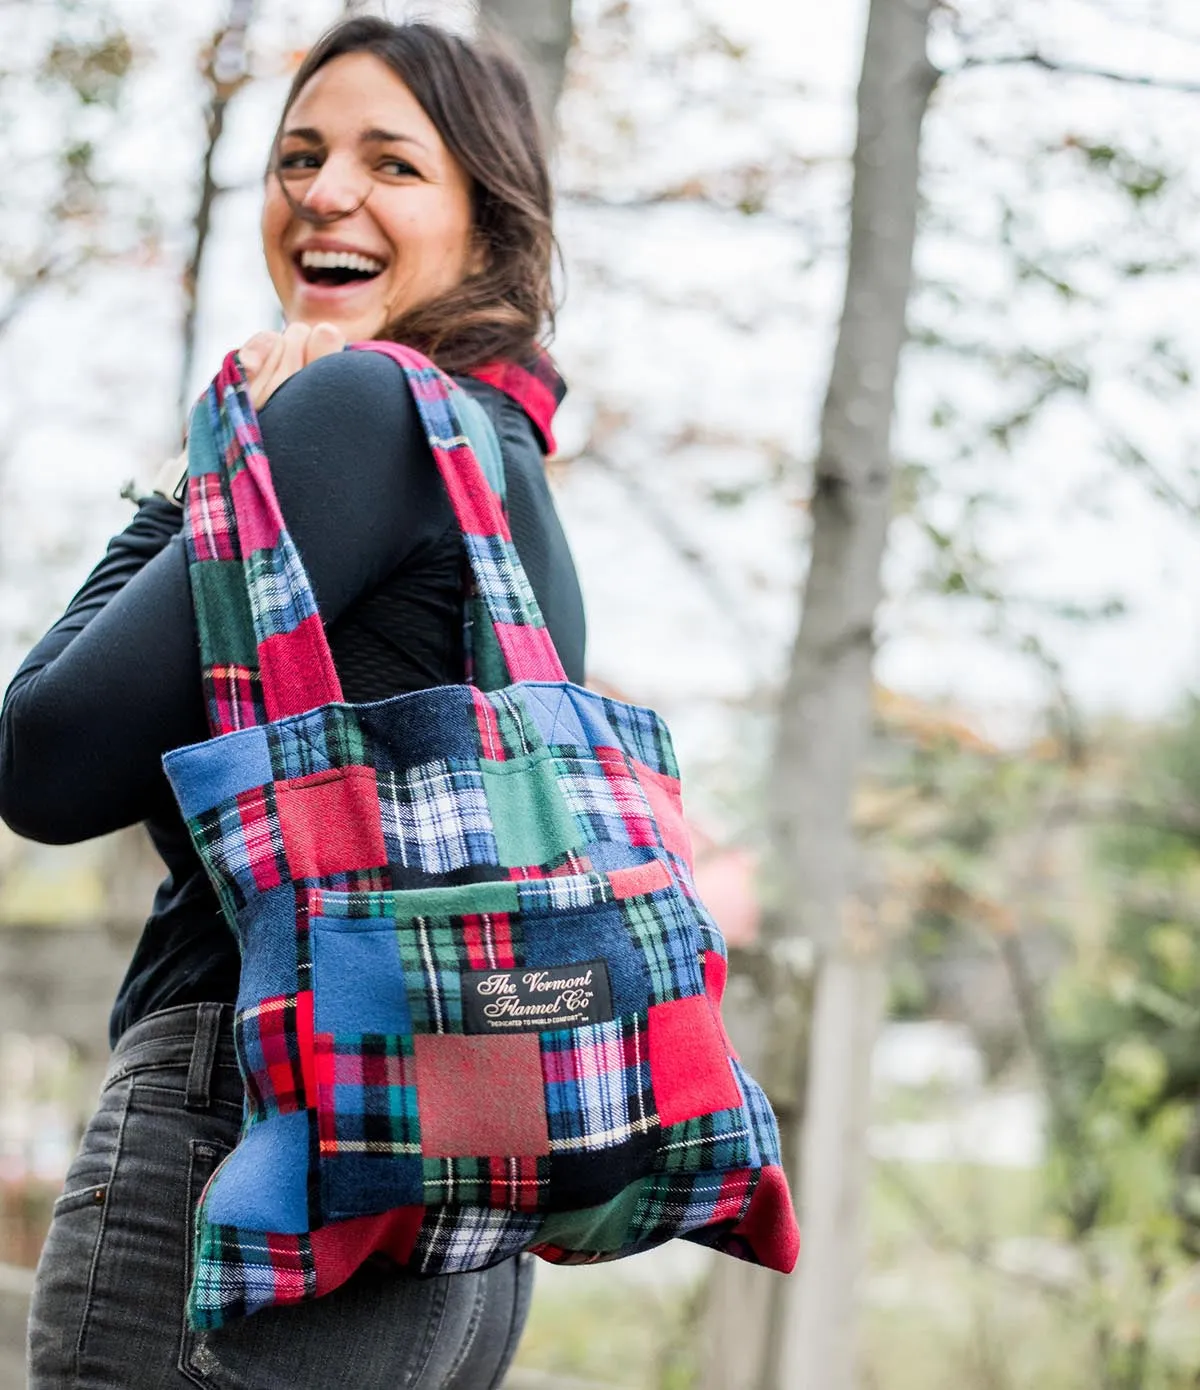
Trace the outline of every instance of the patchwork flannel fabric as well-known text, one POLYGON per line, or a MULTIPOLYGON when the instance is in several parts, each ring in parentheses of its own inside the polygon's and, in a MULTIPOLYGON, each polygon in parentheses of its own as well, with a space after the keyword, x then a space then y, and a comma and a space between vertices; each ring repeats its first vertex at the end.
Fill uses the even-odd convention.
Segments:
MULTIPOLYGON (((527 1248, 561 1263, 611 1259, 681 1235, 776 1269, 791 1269, 799 1242, 769 1103, 733 1055, 719 1018, 726 957, 719 931, 696 897, 671 737, 657 715, 567 683, 506 527, 486 418, 430 362, 395 344, 373 344, 401 365, 463 534, 472 575, 471 681, 356 707, 344 703, 308 579, 283 522, 238 360, 231 356, 192 416, 185 528, 212 739, 168 754, 163 765, 243 954, 234 1036, 248 1096, 242 1136, 200 1198, 189 1319, 198 1328, 328 1292, 374 1255, 424 1275, 483 1268, 527 1248)), ((492 365, 492 379, 546 409, 554 393, 543 371, 492 365)))

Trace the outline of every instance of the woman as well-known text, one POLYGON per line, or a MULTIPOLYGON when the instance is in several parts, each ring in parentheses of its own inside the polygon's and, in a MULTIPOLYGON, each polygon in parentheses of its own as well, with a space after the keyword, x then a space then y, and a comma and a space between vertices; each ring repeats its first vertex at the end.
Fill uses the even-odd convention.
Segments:
MULTIPOLYGON (((282 509, 313 583, 347 700, 364 701, 463 679, 461 539, 398 366, 376 353, 340 353, 342 342, 389 336, 433 355, 487 410, 502 446, 513 536, 570 679, 583 678, 583 614, 576 578, 541 468, 561 385, 535 347, 550 318, 550 189, 524 80, 507 60, 431 27, 357 18, 338 26, 311 51, 296 76, 276 138, 261 221, 264 255, 288 325, 282 334, 258 334, 242 350, 282 509)), ((231 1030, 239 957, 161 773, 162 753, 207 736, 179 508, 160 495, 146 500, 66 611, 17 672, 0 713, 0 814, 18 833, 47 842, 73 842, 143 820, 168 869, 112 1013, 113 1064, 56 1210, 37 1276, 30 1326, 30 1386, 113 1390, 193 1384, 227 1387, 451 1387, 468 1390, 501 1384, 526 1315, 531 1276, 524 1259, 483 1272, 421 1281, 369 1269, 315 1304, 268 1310, 213 1334, 193 1335, 183 1323, 192 1209, 209 1172, 237 1140, 242 1101, 231 1030)))

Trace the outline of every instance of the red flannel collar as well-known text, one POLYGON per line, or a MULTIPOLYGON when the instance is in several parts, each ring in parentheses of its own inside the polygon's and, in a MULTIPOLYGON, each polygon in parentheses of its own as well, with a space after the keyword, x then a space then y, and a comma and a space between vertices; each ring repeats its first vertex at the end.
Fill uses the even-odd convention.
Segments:
POLYGON ((566 385, 547 353, 541 351, 524 363, 507 360, 491 362, 472 370, 468 374, 500 390, 513 399, 524 410, 540 436, 543 453, 549 455, 555 452, 556 446, 552 431, 553 416, 566 393, 566 385))

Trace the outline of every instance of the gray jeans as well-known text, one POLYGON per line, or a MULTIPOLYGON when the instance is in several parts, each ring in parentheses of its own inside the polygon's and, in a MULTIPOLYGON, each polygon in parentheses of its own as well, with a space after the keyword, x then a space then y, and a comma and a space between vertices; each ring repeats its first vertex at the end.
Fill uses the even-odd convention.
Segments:
POLYGON ((182 1007, 157 1013, 129 1029, 115 1049, 96 1112, 88 1126, 58 1202, 38 1268, 29 1326, 29 1390, 156 1390, 197 1385, 225 1390, 400 1390, 490 1390, 501 1385, 526 1318, 532 1283, 531 1258, 522 1256, 486 1272, 421 1279, 365 1268, 343 1287, 307 1305, 265 1310, 214 1333, 193 1334, 184 1321, 194 1207, 209 1173, 237 1140, 241 1111, 241 1086, 232 1046, 231 1009, 213 1004, 182 1007))

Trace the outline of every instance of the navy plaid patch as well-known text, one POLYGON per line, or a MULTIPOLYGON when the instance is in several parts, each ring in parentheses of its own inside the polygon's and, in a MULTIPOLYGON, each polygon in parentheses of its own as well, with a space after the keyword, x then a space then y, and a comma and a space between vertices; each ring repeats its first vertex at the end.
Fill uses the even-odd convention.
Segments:
POLYGON ((485 1268, 521 1251, 531 1242, 542 1220, 542 1214, 470 1207, 441 1207, 427 1217, 418 1236, 415 1255, 420 1272, 426 1275, 461 1272, 485 1268))
POLYGON ((779 1133, 775 1117, 769 1102, 761 1087, 749 1076, 738 1060, 730 1057, 730 1064, 744 1099, 751 1132, 751 1164, 757 1166, 777 1166, 781 1164, 779 1133))
POLYGON ((257 634, 260 641, 269 636, 289 633, 317 611, 295 547, 285 533, 281 533, 275 549, 253 551, 244 561, 257 634))
POLYGON ((377 774, 382 828, 390 864, 417 868, 434 875, 473 864, 497 864, 498 854, 490 811, 479 767, 457 768, 439 759, 401 774, 381 771, 377 774))
POLYGON ((603 704, 608 721, 624 751, 653 770, 673 778, 678 778, 679 772, 670 736, 664 723, 652 710, 604 698, 603 704))
POLYGON ((294 780, 320 772, 367 764, 369 760, 367 745, 353 711, 343 706, 330 705, 304 715, 266 725, 273 774, 276 780, 294 780))
POLYGON ((658 1122, 651 1083, 645 1015, 630 1015, 598 1024, 540 1034, 551 1152, 574 1152, 614 1147, 656 1127, 658 1122))
POLYGON ((748 1204, 749 1188, 748 1182, 733 1180, 719 1172, 661 1174, 644 1183, 631 1223, 630 1241, 659 1242, 712 1222, 719 1208, 729 1207, 733 1215, 740 1217, 748 1204))
POLYGON ((649 975, 651 1004, 702 993, 704 986, 692 917, 685 902, 677 892, 667 890, 645 897, 633 897, 622 904, 625 920, 643 954, 649 975))

